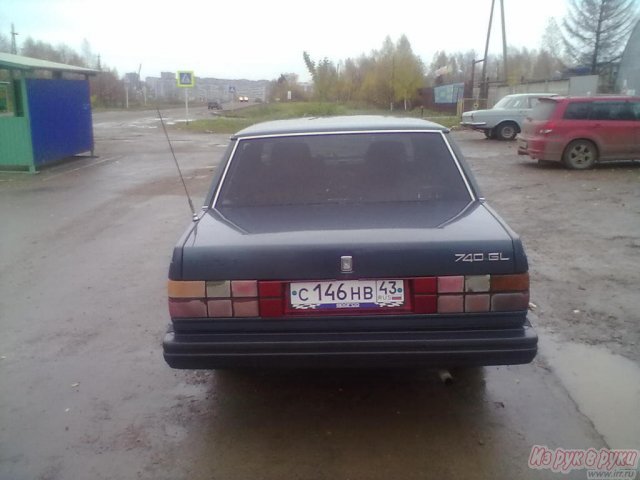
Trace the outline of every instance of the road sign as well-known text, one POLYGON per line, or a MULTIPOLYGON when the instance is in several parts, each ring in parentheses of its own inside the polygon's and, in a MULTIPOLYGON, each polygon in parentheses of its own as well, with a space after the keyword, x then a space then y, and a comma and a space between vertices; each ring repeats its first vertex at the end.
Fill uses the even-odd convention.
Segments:
POLYGON ((194 87, 195 83, 195 76, 193 71, 177 71, 177 86, 180 87, 186 88, 190 87, 194 87))

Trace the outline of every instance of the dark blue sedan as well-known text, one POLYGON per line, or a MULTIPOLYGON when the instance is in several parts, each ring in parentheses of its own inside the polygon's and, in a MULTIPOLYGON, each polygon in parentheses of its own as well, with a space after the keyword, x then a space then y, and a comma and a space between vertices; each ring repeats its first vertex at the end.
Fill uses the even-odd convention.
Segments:
POLYGON ((445 127, 418 119, 371 116, 296 119, 258 124, 236 134, 215 175, 201 215, 188 228, 175 248, 169 272, 168 293, 171 324, 163 342, 164 358, 171 367, 189 369, 276 367, 392 367, 520 364, 531 362, 537 352, 537 337, 527 319, 529 299, 528 263, 520 239, 484 200, 465 161, 445 127))

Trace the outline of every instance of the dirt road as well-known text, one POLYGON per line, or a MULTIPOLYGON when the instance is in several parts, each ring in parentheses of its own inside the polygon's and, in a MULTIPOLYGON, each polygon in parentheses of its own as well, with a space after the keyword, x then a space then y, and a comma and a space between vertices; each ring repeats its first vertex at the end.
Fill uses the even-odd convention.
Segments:
MULTIPOLYGON (((640 448, 639 298, 640 168, 631 165, 580 172, 544 168, 516 156, 513 143, 493 142, 467 131, 455 134, 490 202, 522 236, 531 262, 533 321, 541 335, 541 353, 531 365, 488 368, 460 373, 452 387, 443 386, 432 372, 274 372, 232 373, 172 371, 163 362, 160 343, 167 324, 166 277, 171 248, 191 218, 169 151, 153 112, 122 112, 95 114, 96 158, 77 159, 35 175, 0 173, 0 327, 0 479, 262 479, 587 478, 583 470, 568 476, 526 466, 533 445, 569 448, 640 448)), ((227 144, 227 135, 185 133, 172 129, 173 144, 198 204, 203 199, 211 174, 227 144)), ((169 119, 179 119, 181 111, 168 111, 169 119)), ((208 115, 204 108, 193 115, 208 115)))

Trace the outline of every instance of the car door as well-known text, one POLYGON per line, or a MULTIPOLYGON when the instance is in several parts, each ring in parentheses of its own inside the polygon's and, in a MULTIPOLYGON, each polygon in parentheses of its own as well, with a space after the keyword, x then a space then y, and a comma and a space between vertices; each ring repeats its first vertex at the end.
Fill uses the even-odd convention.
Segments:
POLYGON ((525 119, 529 114, 531 110, 531 97, 524 96, 517 99, 512 108, 513 109, 511 113, 514 119, 518 124, 521 130, 525 119))
POLYGON ((640 119, 636 115, 637 108, 634 104, 640 103, 627 100, 615 105, 612 110, 612 114, 614 125, 612 125, 618 132, 621 143, 621 155, 626 159, 634 159, 639 157, 640 143, 639 137, 640 133, 640 119))
POLYGON ((630 149, 630 158, 635 159, 640 159, 640 101, 631 101, 630 104, 634 117, 634 131, 630 149))
POLYGON ((593 103, 590 118, 590 127, 598 132, 598 135, 602 142, 600 154, 601 158, 618 159, 628 159, 633 157, 633 153, 637 126, 631 103, 628 101, 614 100, 616 101, 597 101, 593 103))

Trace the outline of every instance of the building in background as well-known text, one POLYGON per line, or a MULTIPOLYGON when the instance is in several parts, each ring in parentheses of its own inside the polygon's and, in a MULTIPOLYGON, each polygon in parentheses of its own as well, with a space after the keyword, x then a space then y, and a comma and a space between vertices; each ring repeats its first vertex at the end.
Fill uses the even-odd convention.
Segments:
POLYGON ((617 86, 620 93, 631 95, 640 95, 640 21, 638 21, 634 28, 626 46, 620 63, 617 78, 617 86))
MULTIPOLYGON (((236 101, 240 97, 248 97, 250 101, 266 101, 268 81, 264 80, 252 81, 254 80, 238 79, 234 80, 226 79, 195 77, 195 87, 188 92, 192 100, 203 102, 213 101, 224 102, 236 101)), ((165 101, 177 101, 183 98, 184 92, 176 84, 176 72, 162 72, 160 77, 146 77, 145 82, 149 98, 165 101)))

